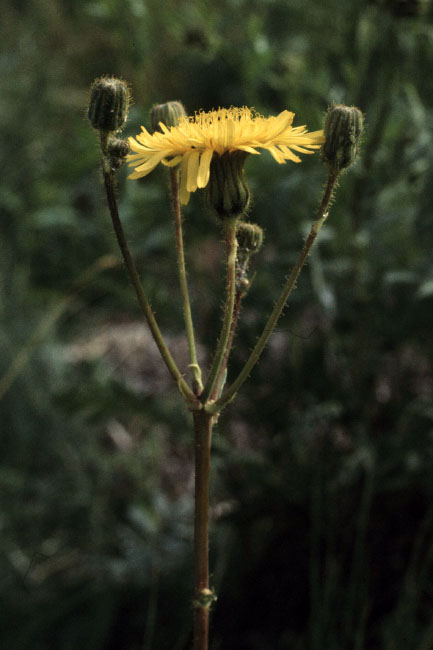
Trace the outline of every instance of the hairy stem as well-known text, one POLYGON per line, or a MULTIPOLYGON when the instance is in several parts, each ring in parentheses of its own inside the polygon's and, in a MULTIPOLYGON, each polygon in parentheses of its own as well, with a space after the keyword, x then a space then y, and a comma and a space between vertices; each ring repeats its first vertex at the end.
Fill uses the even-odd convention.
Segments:
POLYGON ((240 288, 236 292, 232 321, 231 324, 229 337, 220 369, 211 398, 215 400, 220 393, 222 388, 229 358, 235 335, 239 316, 241 303, 244 293, 240 288))
POLYGON ((225 307, 222 329, 214 359, 201 398, 202 402, 205 403, 213 391, 223 363, 226 350, 229 341, 235 301, 236 283, 236 262, 237 250, 236 227, 236 219, 227 217, 224 221, 227 251, 227 287, 225 307))
POLYGON ((104 180, 109 209, 118 243, 131 281, 134 287, 138 301, 142 309, 154 340, 171 375, 176 382, 181 393, 190 404, 195 404, 198 400, 185 381, 169 351, 161 333, 149 303, 145 294, 135 265, 129 250, 119 215, 117 205, 114 188, 114 174, 111 170, 107 170, 105 159, 104 161, 104 180))
POLYGON ((217 413, 232 400, 244 382, 259 359, 276 324, 285 306, 287 300, 295 286, 300 272, 307 258, 316 239, 317 235, 327 216, 329 207, 337 179, 337 174, 330 172, 328 178, 327 184, 314 222, 297 262, 288 277, 280 295, 259 339, 258 340, 245 365, 234 382, 221 396, 216 402, 207 404, 206 408, 209 413, 217 413))
POLYGON ((180 207, 178 177, 179 173, 177 169, 170 169, 170 181, 175 227, 178 269, 183 308, 185 326, 188 344, 192 382, 194 393, 199 396, 203 389, 201 378, 201 371, 197 359, 193 324, 187 282, 185 263, 183 239, 182 226, 182 219, 180 207))
POLYGON ((210 470, 210 454, 213 417, 203 411, 193 412, 195 435, 195 505, 194 528, 194 650, 208 650, 209 613, 212 602, 216 597, 209 587, 209 492, 210 470))

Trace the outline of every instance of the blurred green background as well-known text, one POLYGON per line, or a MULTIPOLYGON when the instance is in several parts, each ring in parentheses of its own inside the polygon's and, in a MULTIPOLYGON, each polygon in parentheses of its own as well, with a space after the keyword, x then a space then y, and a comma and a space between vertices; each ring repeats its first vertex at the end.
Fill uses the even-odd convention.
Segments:
MULTIPOLYGON (((6 0, 2 1, 0 127, 2 170, 0 177, 0 399, 1 455, 0 478, 0 639, 7 650, 185 650, 191 646, 192 440, 190 420, 151 343, 118 255, 103 194, 97 138, 86 117, 89 85, 97 75, 118 75, 129 82, 135 99, 124 134, 136 135, 154 103, 180 98, 189 111, 248 104, 267 116, 288 108, 296 113, 295 124, 318 130, 330 102, 354 103, 366 113, 362 158, 344 178, 325 228, 263 358, 239 396, 219 421, 213 449, 211 567, 218 598, 211 625, 212 650, 428 650, 433 648, 433 321, 432 204, 433 24, 431 3, 425 1, 247 0, 6 0)), ((305 156, 301 165, 277 165, 267 153, 247 161, 247 173, 255 201, 250 216, 266 230, 266 244, 254 264, 255 280, 245 301, 230 376, 241 368, 308 230, 327 175, 319 156, 305 156)), ((180 364, 186 365, 165 169, 158 169, 141 181, 126 181, 127 169, 120 170, 118 193, 122 218, 153 307, 180 364)), ((208 360, 219 328, 223 276, 221 233, 198 191, 186 210, 185 230, 193 308, 203 359, 208 360)))

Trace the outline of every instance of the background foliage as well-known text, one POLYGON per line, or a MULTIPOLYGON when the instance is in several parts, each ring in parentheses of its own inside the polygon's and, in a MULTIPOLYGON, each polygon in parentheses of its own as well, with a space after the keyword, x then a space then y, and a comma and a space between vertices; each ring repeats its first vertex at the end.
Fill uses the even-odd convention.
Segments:
MULTIPOLYGON (((183 650, 189 647, 191 607, 192 444, 189 420, 156 355, 119 261, 101 188, 97 139, 85 116, 89 84, 100 74, 119 75, 130 83, 135 100, 126 132, 135 135, 153 103, 180 98, 189 110, 246 104, 265 114, 294 109, 297 123, 318 129, 327 105, 334 101, 357 105, 365 112, 367 125, 361 161, 343 180, 331 216, 267 352, 237 400, 222 416, 214 443, 212 558, 213 578, 219 598, 211 623, 214 650, 428 650, 433 647, 433 487, 433 407, 432 346, 433 268, 431 254, 433 60, 431 3, 412 0, 298 2, 294 0, 165 0, 36 0, 4 0, 2 10, 0 133, 3 162, 0 180, 0 316, 1 499, 0 582, 2 641, 9 650, 183 650)), ((247 172, 255 198, 251 217, 266 229, 266 247, 257 260, 255 281, 245 303, 232 366, 233 375, 241 367, 313 217, 326 172, 317 155, 299 165, 278 166, 266 154, 248 161, 247 172)), ((164 169, 132 184, 121 170, 118 193, 125 226, 158 318, 182 364, 186 365, 164 169)), ((219 226, 197 193, 187 210, 186 232, 194 310, 204 359, 208 358, 219 327, 223 275, 219 226)))

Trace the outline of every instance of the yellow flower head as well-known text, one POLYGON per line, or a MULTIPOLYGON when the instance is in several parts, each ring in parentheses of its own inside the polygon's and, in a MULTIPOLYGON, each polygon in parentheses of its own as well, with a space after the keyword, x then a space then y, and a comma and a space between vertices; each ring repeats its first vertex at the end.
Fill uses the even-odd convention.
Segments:
POLYGON ((152 135, 142 126, 142 132, 134 138, 129 138, 130 149, 134 152, 127 157, 128 163, 136 169, 128 178, 135 179, 148 175, 160 162, 169 167, 180 163, 181 178, 180 199, 182 204, 188 204, 190 193, 199 188, 205 188, 209 182, 211 160, 214 154, 221 155, 241 151, 252 154, 260 153, 257 149, 267 149, 278 163, 284 163, 288 160, 301 163, 301 159, 293 152, 306 153, 313 153, 325 140, 322 130, 308 133, 305 126, 292 128, 294 113, 285 110, 278 115, 265 118, 246 107, 221 109, 208 112, 200 111, 193 116, 181 118, 177 126, 168 128, 162 123, 158 124, 163 132, 155 131, 152 135))

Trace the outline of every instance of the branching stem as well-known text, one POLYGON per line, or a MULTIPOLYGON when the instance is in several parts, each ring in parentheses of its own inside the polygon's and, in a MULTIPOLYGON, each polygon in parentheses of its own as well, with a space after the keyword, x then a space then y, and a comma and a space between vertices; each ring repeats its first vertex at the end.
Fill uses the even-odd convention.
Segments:
POLYGON ((240 312, 241 303, 244 293, 241 289, 237 289, 236 291, 234 307, 229 338, 225 351, 224 356, 211 398, 215 400, 220 393, 223 386, 224 378, 226 373, 229 356, 231 351, 236 331, 240 312))
POLYGON ((138 300, 150 329, 154 340, 171 375, 176 382, 181 393, 191 405, 197 403, 197 398, 188 386, 170 353, 164 340, 146 296, 134 262, 130 253, 119 215, 117 205, 114 188, 115 188, 114 175, 113 171, 107 168, 107 164, 104 157, 103 164, 103 170, 105 186, 109 209, 118 243, 131 281, 134 287, 138 300))
POLYGON ((260 336, 245 365, 232 385, 224 391, 220 398, 215 401, 208 404, 205 408, 210 413, 216 414, 232 400, 250 373, 252 369, 259 359, 276 324, 285 306, 287 300, 295 286, 300 272, 311 250, 319 231, 327 217, 330 204, 337 179, 337 174, 330 172, 328 178, 327 184, 314 222, 297 262, 288 277, 275 306, 260 336))
POLYGON ((227 251, 227 288, 224 315, 222 328, 215 356, 201 398, 202 402, 205 403, 214 390, 224 360, 225 354, 229 341, 233 316, 235 302, 236 282, 236 264, 237 250, 236 227, 237 222, 235 218, 226 218, 224 222, 227 251))
POLYGON ((201 371, 197 359, 195 340, 187 281, 184 252, 182 225, 182 220, 179 196, 179 186, 178 177, 179 173, 177 167, 170 169, 170 184, 175 226, 177 255, 179 279, 182 301, 185 326, 188 344, 192 381, 194 393, 199 396, 203 389, 201 378, 201 371))

